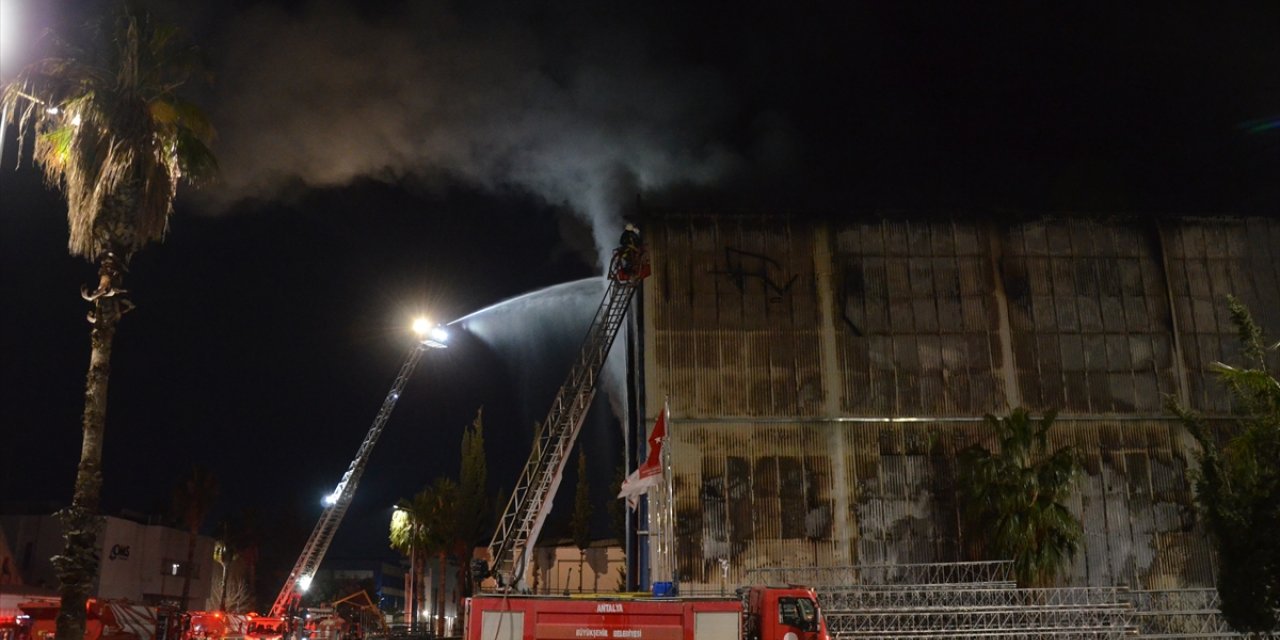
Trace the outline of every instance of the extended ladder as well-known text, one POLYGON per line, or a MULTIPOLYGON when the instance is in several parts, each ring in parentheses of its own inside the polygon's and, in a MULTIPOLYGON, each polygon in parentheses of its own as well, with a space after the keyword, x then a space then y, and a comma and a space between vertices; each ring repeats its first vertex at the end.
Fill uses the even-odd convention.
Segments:
POLYGON ((532 548, 550 510, 568 458, 596 391, 600 373, 636 290, 648 268, 631 276, 611 269, 608 288, 585 337, 579 358, 555 397, 549 413, 536 434, 532 452, 517 482, 489 547, 492 574, 502 587, 519 587, 531 557, 532 548))
POLYGON ((300 593, 294 593, 307 590, 354 496, 357 485, 371 453, 407 382, 426 348, 443 348, 443 343, 431 339, 425 339, 414 345, 403 364, 395 380, 348 469, 335 489, 325 500, 326 506, 270 611, 272 617, 286 616, 300 593))

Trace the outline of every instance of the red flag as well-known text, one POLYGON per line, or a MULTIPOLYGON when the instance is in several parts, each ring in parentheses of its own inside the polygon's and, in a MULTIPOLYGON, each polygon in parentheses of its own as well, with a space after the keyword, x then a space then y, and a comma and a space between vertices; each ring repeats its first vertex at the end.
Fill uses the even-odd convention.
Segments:
POLYGON ((661 456, 663 443, 665 439, 665 425, 668 408, 664 405, 663 411, 659 414, 654 427, 648 439, 648 454, 645 462, 629 475, 623 483, 618 498, 627 500, 629 506, 634 509, 638 503, 638 497, 649 489, 658 486, 662 478, 663 468, 661 456))

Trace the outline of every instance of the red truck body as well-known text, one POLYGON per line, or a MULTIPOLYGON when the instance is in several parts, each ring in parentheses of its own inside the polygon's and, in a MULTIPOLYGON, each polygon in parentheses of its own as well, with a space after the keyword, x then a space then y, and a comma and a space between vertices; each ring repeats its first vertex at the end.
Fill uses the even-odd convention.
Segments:
MULTIPOLYGON (((158 616, 156 607, 126 602, 102 601, 90 598, 86 605, 85 640, 161 640, 166 631, 167 618, 163 620, 158 616)), ((20 603, 19 607, 30 619, 29 637, 33 640, 49 640, 54 637, 56 629, 56 619, 60 606, 56 601, 20 603)))
POLYGON ((261 616, 253 613, 245 614, 237 614, 218 611, 196 611, 189 614, 182 640, 282 640, 288 631, 287 621, 281 617, 261 616))
POLYGON ((182 640, 222 640, 226 638, 236 638, 245 636, 247 616, 242 614, 225 613, 220 611, 195 611, 189 612, 182 640))
POLYGON ((467 602, 465 640, 829 640, 825 622, 821 619, 813 590, 799 587, 751 587, 740 597, 684 597, 670 598, 606 596, 586 598, 501 595, 476 596, 467 602), (809 618, 800 617, 806 611, 809 618))

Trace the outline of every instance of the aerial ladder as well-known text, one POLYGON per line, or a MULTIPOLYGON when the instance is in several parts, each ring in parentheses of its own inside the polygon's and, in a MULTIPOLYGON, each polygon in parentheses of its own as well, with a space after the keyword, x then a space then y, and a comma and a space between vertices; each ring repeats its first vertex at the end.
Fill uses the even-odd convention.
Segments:
POLYGON ((412 347, 349 467, 332 493, 324 497, 325 508, 272 607, 268 616, 286 618, 309 586, 355 494, 356 488, 374 447, 396 404, 405 385, 415 369, 423 353, 428 349, 441 349, 446 347, 444 330, 439 327, 430 328, 415 321, 415 330, 421 334, 420 340, 412 347))
POLYGON ((489 546, 490 562, 488 572, 502 589, 520 589, 539 533, 550 511, 568 458, 596 392, 601 371, 636 290, 649 272, 648 259, 636 237, 636 244, 622 246, 615 250, 608 272, 608 287, 585 336, 578 359, 555 397, 549 413, 538 429, 531 454, 518 479, 489 546))

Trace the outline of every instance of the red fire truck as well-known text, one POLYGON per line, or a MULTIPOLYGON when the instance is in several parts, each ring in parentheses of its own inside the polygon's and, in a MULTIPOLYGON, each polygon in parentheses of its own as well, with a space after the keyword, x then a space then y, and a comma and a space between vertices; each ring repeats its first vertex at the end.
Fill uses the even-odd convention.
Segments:
MULTIPOLYGON (((166 607, 155 607, 123 601, 108 601, 91 598, 86 602, 86 613, 85 640, 165 640, 169 638, 177 639, 180 628, 176 611, 166 607)), ((52 640, 56 631, 56 619, 60 604, 56 601, 23 602, 18 606, 28 618, 30 626, 25 635, 34 640, 52 640)))
POLYGON ((737 597, 636 597, 608 596, 575 598, 494 594, 473 597, 467 602, 465 640, 831 640, 812 589, 794 586, 782 587, 753 586, 740 589, 737 597))
POLYGON ((228 638, 235 639, 243 637, 245 632, 247 616, 242 614, 225 613, 220 611, 194 611, 188 613, 184 629, 182 640, 223 640, 228 638))
POLYGON ((251 640, 281 640, 291 632, 291 621, 281 616, 260 616, 251 613, 247 617, 245 629, 245 637, 251 640))

